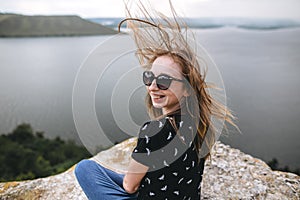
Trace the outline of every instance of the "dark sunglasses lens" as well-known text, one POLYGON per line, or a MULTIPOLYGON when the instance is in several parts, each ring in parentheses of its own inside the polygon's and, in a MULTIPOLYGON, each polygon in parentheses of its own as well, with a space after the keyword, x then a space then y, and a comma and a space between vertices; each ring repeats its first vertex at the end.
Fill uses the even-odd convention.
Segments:
POLYGON ((172 79, 169 78, 164 75, 160 75, 162 76, 158 76, 157 79, 156 83, 158 88, 162 90, 167 90, 169 87, 171 83, 172 79))
POLYGON ((149 71, 145 71, 143 74, 143 81, 146 86, 150 86, 151 85, 153 80, 154 80, 154 74, 153 73, 149 71))

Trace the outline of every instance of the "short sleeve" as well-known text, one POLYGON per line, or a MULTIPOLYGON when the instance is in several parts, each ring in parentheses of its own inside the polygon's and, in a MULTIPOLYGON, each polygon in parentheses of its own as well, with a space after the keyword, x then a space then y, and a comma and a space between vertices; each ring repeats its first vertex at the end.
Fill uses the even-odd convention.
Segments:
POLYGON ((137 143, 136 147, 133 150, 132 155, 131 155, 133 159, 142 164, 147 166, 152 167, 153 164, 156 163, 158 158, 155 158, 154 154, 151 153, 155 151, 158 149, 157 142, 155 139, 156 134, 160 134, 160 133, 163 129, 164 123, 161 121, 149 121, 151 122, 146 122, 140 129, 137 143))

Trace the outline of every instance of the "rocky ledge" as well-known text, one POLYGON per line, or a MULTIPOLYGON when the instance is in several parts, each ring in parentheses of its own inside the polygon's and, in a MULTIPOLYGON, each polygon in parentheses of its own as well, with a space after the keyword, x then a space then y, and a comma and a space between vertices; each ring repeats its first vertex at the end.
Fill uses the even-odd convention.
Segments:
MULTIPOLYGON (((203 177, 202 194, 202 199, 294 199, 300 199, 300 177, 294 174, 277 171, 272 171, 268 165, 264 162, 240 151, 232 148, 217 141, 212 152, 211 160, 207 160, 203 177)), ((14 182, 0 183, 0 199, 34 200, 37 199, 87 199, 76 181, 74 174, 74 166, 65 172, 51 177, 19 182, 14 182)), ((96 155, 92 159, 110 168, 114 169, 125 170, 130 158, 129 155, 136 142, 136 138, 131 138, 107 150, 101 152, 96 155)))

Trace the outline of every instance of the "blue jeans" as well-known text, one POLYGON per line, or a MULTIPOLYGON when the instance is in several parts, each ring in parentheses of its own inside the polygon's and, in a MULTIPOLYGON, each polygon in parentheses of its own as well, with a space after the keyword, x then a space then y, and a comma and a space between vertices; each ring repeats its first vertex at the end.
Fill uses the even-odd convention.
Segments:
POLYGON ((125 191, 123 187, 123 180, 124 176, 123 174, 119 174, 115 172, 105 168, 99 164, 94 161, 90 160, 82 160, 76 165, 75 172, 76 177, 80 185, 87 197, 91 200, 133 200, 137 199, 137 194, 130 194, 125 191))

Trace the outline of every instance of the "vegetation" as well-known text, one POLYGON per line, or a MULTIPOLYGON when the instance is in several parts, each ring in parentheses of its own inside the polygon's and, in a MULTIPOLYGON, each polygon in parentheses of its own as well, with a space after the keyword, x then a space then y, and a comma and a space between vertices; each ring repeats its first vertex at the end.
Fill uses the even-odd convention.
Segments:
POLYGON ((78 16, 73 15, 67 16, 31 16, 12 14, 0 14, 0 37, 23 37, 46 36, 69 36, 92 35, 100 35, 115 34, 118 32, 112 29, 90 21, 82 19, 78 16))
POLYGON ((30 124, 21 124, 15 128, 12 133, 0 136, 0 181, 34 179, 40 177, 44 177, 62 172, 69 168, 80 160, 91 156, 89 152, 83 147, 77 145, 71 141, 66 142, 57 137, 54 139, 46 139, 43 132, 34 132, 30 124))
POLYGON ((289 172, 296 173, 294 174, 300 175, 300 168, 298 168, 294 170, 290 170, 288 166, 282 167, 284 168, 279 167, 279 163, 277 159, 275 158, 274 158, 270 161, 266 163, 271 167, 272 170, 276 170, 280 171, 289 172))
MULTIPOLYGON (((0 135, 0 182, 15 180, 23 180, 49 176, 65 171, 80 160, 91 156, 89 152, 84 147, 76 145, 73 141, 64 141, 58 137, 51 139, 45 138, 43 132, 34 132, 30 124, 21 124, 14 129, 11 133, 4 135, 0 135)), ((290 170, 288 166, 280 168, 277 159, 273 158, 272 160, 266 163, 274 170, 290 172, 300 175, 300 169, 290 170)))

